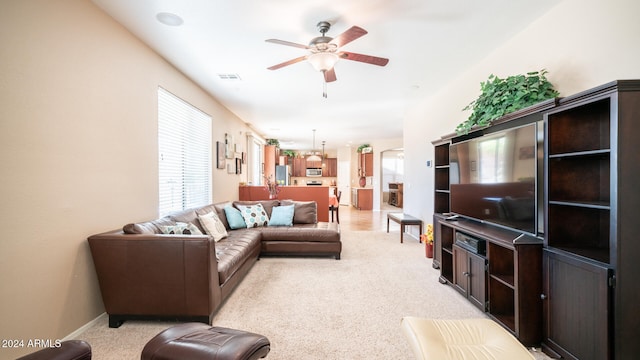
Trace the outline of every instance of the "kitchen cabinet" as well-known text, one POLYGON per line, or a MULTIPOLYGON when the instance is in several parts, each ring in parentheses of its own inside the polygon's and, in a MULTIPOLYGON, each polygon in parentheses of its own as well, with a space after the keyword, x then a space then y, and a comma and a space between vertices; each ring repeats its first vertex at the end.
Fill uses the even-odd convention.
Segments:
POLYGON ((306 168, 322 168, 322 161, 309 161, 307 158, 306 163, 306 168))
POLYGON ((306 159, 302 157, 297 157, 293 159, 292 164, 292 176, 295 177, 305 177, 306 175, 306 159))
POLYGON ((359 176, 363 176, 368 177, 373 176, 373 154, 374 153, 371 152, 367 153, 360 153, 359 156, 359 176))
POLYGON ((323 161, 323 167, 322 165, 323 173, 323 177, 337 177, 337 158, 325 158, 323 161))
POLYGON ((264 145, 264 177, 268 179, 275 181, 275 167, 278 163, 279 159, 279 148, 274 145, 264 145))
POLYGON ((360 210, 372 210, 373 206, 373 190, 369 188, 352 188, 352 205, 356 208, 360 210))

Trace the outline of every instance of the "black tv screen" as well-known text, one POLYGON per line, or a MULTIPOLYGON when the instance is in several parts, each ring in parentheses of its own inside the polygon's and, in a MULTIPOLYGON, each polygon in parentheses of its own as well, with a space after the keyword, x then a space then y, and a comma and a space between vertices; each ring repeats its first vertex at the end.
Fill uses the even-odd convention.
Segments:
POLYGON ((537 197, 536 193, 538 153, 537 126, 533 124, 483 135, 473 139, 451 144, 450 149, 450 204, 451 212, 466 217, 535 234, 537 222, 537 197))

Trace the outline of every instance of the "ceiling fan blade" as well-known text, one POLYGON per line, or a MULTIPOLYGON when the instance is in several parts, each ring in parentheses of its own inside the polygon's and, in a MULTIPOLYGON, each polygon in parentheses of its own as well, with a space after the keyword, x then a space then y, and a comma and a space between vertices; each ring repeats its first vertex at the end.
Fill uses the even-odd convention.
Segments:
POLYGON ((332 82, 337 80, 334 68, 331 68, 331 69, 324 71, 324 76, 325 82, 332 82))
POLYGON ((305 45, 291 42, 282 40, 274 39, 268 39, 264 41, 268 42, 283 45, 295 47, 305 49, 309 49, 309 47, 305 45))
POLYGON ((336 37, 329 42, 335 44, 339 47, 341 47, 363 36, 369 32, 357 26, 352 26, 352 27, 336 37))
POLYGON ((339 56, 343 59, 362 62, 374 65, 385 66, 389 61, 389 59, 378 57, 349 52, 340 52, 339 56))
POLYGON ((269 70, 276 70, 286 66, 290 65, 303 61, 307 58, 306 54, 305 56, 298 57, 282 63, 268 67, 269 70))

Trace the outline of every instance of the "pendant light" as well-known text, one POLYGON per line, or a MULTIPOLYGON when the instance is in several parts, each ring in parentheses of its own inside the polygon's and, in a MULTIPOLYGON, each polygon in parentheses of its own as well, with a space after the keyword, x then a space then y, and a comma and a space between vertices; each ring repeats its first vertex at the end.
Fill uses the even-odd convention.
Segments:
POLYGON ((313 144, 312 155, 306 158, 308 159, 305 160, 314 162, 318 161, 322 161, 322 159, 320 156, 319 157, 315 151, 315 135, 316 129, 313 129, 313 144))

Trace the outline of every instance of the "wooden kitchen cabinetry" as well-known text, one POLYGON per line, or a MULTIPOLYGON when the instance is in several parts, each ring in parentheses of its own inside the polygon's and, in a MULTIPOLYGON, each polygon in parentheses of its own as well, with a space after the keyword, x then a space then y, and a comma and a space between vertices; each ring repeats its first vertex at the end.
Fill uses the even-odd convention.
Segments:
POLYGON ((295 177, 305 177, 306 175, 306 159, 302 157, 294 157, 292 163, 292 176, 295 177))
POLYGON ((279 159, 279 148, 274 145, 264 145, 264 176, 269 179, 269 178, 273 181, 275 181, 275 168, 278 163, 279 159))
POLYGON ((368 177, 373 176, 373 154, 374 153, 371 152, 367 153, 360 153, 358 158, 359 160, 359 176, 363 176, 368 177))
POLYGON ((323 167, 322 165, 323 173, 323 177, 337 177, 337 158, 325 158, 323 161, 323 167))
POLYGON ((322 168, 322 161, 309 161, 307 158, 306 163, 306 168, 322 168))
POLYGON ((369 188, 352 188, 352 205, 356 208, 360 210, 372 210, 373 206, 373 190, 369 188))

